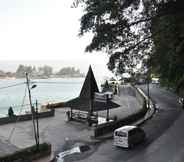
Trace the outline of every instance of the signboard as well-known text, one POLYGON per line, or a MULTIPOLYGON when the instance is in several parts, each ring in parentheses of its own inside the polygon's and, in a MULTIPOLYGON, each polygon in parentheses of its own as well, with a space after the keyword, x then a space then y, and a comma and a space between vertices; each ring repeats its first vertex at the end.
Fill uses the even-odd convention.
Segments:
POLYGON ((99 93, 95 92, 94 99, 95 101, 100 102, 105 102, 106 104, 107 100, 107 96, 108 98, 107 94, 101 93, 99 93))

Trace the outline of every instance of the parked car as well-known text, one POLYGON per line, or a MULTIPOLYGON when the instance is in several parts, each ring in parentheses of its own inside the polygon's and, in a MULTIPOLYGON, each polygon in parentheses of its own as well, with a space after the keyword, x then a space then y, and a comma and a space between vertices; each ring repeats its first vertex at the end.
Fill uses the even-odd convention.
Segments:
POLYGON ((136 145, 144 141, 146 137, 146 135, 144 131, 144 130, 139 127, 135 126, 127 126, 129 125, 125 126, 119 128, 114 131, 114 145, 117 146, 125 148, 131 148, 136 145))
POLYGON ((159 78, 152 78, 152 82, 150 83, 155 84, 159 84, 160 82, 159 83, 159 78))
POLYGON ((82 145, 81 145, 70 149, 62 152, 58 153, 54 159, 53 158, 52 162, 64 162, 64 158, 67 156, 72 156, 74 154, 79 154, 89 151, 91 149, 89 145, 84 145, 86 144, 82 145))

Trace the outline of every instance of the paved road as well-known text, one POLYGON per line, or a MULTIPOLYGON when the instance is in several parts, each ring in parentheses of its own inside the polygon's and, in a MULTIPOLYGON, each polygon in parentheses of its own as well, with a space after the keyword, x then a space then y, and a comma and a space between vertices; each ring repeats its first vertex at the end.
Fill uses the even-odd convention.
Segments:
MULTIPOLYGON (((183 111, 180 106, 177 102, 177 97, 171 93, 163 89, 160 89, 155 86, 151 86, 150 90, 151 92, 151 96, 158 106, 158 110, 152 119, 148 121, 142 126, 147 134, 148 140, 142 145, 140 145, 130 150, 119 148, 112 145, 113 141, 109 140, 104 141, 101 143, 95 142, 89 143, 84 141, 89 139, 91 134, 91 129, 82 124, 78 123, 65 123, 65 109, 61 110, 58 110, 56 116, 53 118, 49 118, 40 120, 41 141, 48 141, 52 143, 54 151, 64 150, 68 148, 72 145, 84 143, 90 146, 91 150, 81 155, 77 154, 72 157, 66 157, 65 162, 77 161, 84 162, 141 162, 182 162, 184 158, 184 140, 182 140, 184 136, 184 131, 183 126, 184 118, 183 111), (70 140, 66 142, 64 137, 69 137, 70 140)), ((18 147, 24 147, 33 144, 34 140, 32 134, 32 129, 31 122, 23 122, 17 124, 16 130, 11 142, 18 147)), ((0 126, 0 136, 6 137, 9 133, 13 125, 9 124, 10 125, 0 126)), ((144 90, 145 88, 143 85, 142 87, 144 90)))
MULTIPOLYGON (((152 84, 150 88, 152 98, 157 104, 158 110, 152 119, 148 121, 142 126, 146 133, 148 138, 145 143, 134 148, 130 150, 118 148, 112 145, 113 140, 108 140, 99 146, 97 151, 86 159, 79 161, 82 162, 125 162, 123 161, 130 162, 182 162, 180 161, 184 156, 184 139, 183 141, 184 134, 184 130, 182 124, 184 121, 184 116, 181 107, 177 102, 177 96, 163 89, 159 88, 152 84)), ((141 87, 145 90, 144 86, 141 87)))

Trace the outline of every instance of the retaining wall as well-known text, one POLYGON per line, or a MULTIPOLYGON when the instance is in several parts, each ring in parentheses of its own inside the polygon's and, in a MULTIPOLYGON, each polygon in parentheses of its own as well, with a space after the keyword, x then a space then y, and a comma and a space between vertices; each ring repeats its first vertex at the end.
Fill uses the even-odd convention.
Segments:
MULTIPOLYGON (((19 115, 12 117, 4 117, 0 118, 0 125, 11 123, 17 122, 24 121, 32 120, 32 114, 22 114, 24 115, 19 115)), ((56 110, 52 109, 51 110, 43 112, 39 112, 38 114, 38 118, 40 118, 51 117, 55 115, 55 111, 56 110)))
POLYGON ((142 109, 140 109, 140 111, 136 113, 126 117, 127 118, 119 119, 116 121, 103 124, 97 126, 94 130, 94 137, 98 137, 102 135, 106 134, 110 132, 112 132, 116 129, 122 126, 130 124, 144 117, 147 111, 147 103, 146 101, 147 99, 143 92, 139 90, 141 89, 139 89, 134 87, 130 87, 135 91, 135 96, 140 104, 142 105, 142 109))

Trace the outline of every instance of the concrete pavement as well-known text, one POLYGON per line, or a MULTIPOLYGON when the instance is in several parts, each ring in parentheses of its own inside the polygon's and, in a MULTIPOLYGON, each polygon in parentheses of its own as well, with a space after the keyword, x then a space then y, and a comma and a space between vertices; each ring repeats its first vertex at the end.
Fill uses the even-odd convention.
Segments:
MULTIPOLYGON (((70 139, 70 141, 82 141, 86 142, 91 141, 91 135, 93 135, 93 127, 88 127, 86 124, 74 122, 73 121, 69 122, 66 121, 66 116, 65 112, 67 111, 67 108, 62 108, 64 109, 56 110, 55 115, 56 113, 55 117, 53 117, 42 119, 39 120, 40 132, 40 141, 43 142, 50 142, 52 145, 52 152, 55 153, 59 152, 66 149, 64 146, 66 145, 66 140, 65 142, 66 137, 70 139)), ((15 130, 9 142, 12 146, 13 149, 16 145, 15 149, 20 148, 24 148, 32 145, 35 144, 33 132, 32 123, 31 121, 27 121, 25 122, 21 122, 16 124, 9 124, 0 126, 0 135, 2 141, 3 141, 7 140, 11 132, 11 131, 15 126, 15 130)), ((116 97, 115 96, 115 100, 121 104, 121 107, 116 110, 114 109, 110 111, 111 116, 117 114, 119 119, 127 116, 133 113, 136 113, 141 107, 138 102, 134 96, 132 91, 127 87, 122 87, 120 91, 120 95, 116 97)), ((101 114, 102 116, 107 113, 105 112, 100 112, 99 115, 101 114)), ((0 149, 2 151, 4 146, 3 145, 0 149)), ((11 150, 10 147, 9 150, 11 150)))
POLYGON ((0 156, 3 156, 7 154, 12 153, 18 150, 18 147, 17 147, 11 143, 9 143, 11 142, 5 139, 3 139, 5 138, 1 136, 0 139, 1 139, 0 142, 0 156))

